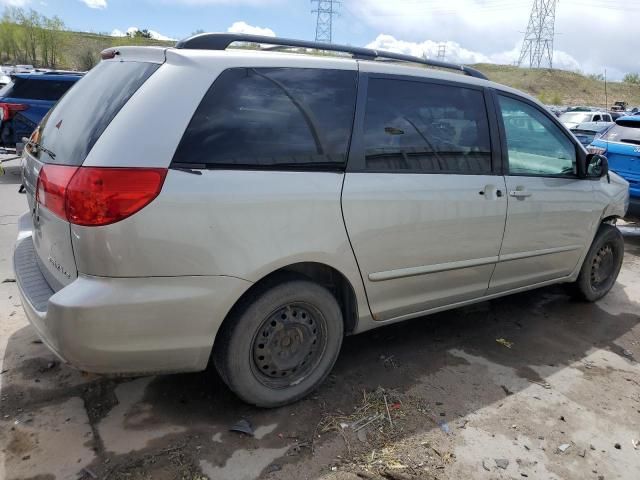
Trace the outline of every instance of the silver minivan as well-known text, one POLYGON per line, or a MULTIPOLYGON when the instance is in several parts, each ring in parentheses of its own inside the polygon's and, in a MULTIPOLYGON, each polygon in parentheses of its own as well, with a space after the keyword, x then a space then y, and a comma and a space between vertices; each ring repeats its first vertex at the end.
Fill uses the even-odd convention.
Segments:
POLYGON ((471 68, 379 51, 282 39, 228 34, 204 34, 179 42, 175 48, 125 47, 103 51, 103 60, 63 97, 30 138, 23 157, 23 178, 30 210, 21 218, 13 262, 26 314, 45 344, 64 361, 82 370, 116 375, 198 371, 214 365, 230 388, 245 401, 270 408, 300 399, 318 386, 329 373, 339 353, 343 337, 399 321, 564 281, 579 297, 592 302, 606 294, 615 282, 623 259, 623 239, 613 224, 626 213, 628 183, 608 170, 606 157, 588 154, 568 130, 535 99, 487 80, 471 68), (270 52, 246 48, 246 43, 275 46, 270 52), (312 47, 336 54, 311 55, 312 47), (243 49, 227 49, 233 42, 244 42, 243 49), (285 52, 292 46, 305 54, 285 52))

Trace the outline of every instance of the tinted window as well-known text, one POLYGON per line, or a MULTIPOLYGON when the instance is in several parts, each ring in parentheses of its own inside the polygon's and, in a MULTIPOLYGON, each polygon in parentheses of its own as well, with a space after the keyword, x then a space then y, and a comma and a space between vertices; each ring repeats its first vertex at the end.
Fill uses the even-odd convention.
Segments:
POLYGON ((509 160, 509 172, 514 174, 529 175, 569 175, 575 173, 576 157, 576 150, 574 145, 555 123, 539 110, 523 102, 507 97, 500 96, 499 100, 505 128, 509 160))
POLYGON ((0 96, 11 98, 31 99, 36 100, 57 101, 74 85, 75 81, 65 80, 26 79, 22 78, 15 78, 12 83, 5 86, 0 92, 0 96))
POLYGON ((183 137, 174 158, 174 162, 218 168, 264 168, 279 169, 286 168, 343 169, 345 164, 354 113, 356 92, 356 71, 280 68, 236 68, 227 70, 218 77, 199 105, 183 137))
POLYGON ((484 98, 481 91, 459 87, 411 81, 372 78, 369 82, 364 131, 365 162, 367 170, 380 171, 400 171, 443 173, 491 173, 491 152, 488 122, 484 98))
POLYGON ((612 141, 637 145, 640 145, 640 122, 630 121, 622 121, 623 124, 616 124, 603 135, 601 139, 608 141, 612 141))
POLYGON ((81 79, 71 91, 60 100, 44 119, 41 125, 40 143, 55 154, 55 158, 51 158, 48 153, 38 151, 37 156, 44 162, 71 165, 81 165, 93 146, 122 107, 160 65, 151 63, 106 61, 102 62, 81 79))

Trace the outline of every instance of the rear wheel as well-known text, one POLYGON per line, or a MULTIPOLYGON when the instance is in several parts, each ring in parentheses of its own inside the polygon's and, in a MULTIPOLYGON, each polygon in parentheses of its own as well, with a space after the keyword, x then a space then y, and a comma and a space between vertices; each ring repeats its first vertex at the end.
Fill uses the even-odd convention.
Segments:
POLYGON ((573 293, 580 299, 592 302, 598 300, 608 293, 615 283, 622 265, 624 254, 624 241, 620 232, 615 226, 603 224, 598 231, 584 261, 577 281, 572 285, 573 293))
POLYGON ((275 407, 296 401, 314 390, 326 377, 335 363, 342 343, 343 333, 343 320, 340 308, 334 296, 326 289, 304 278, 294 278, 266 285, 251 296, 251 302, 243 301, 230 315, 216 341, 214 356, 216 367, 231 390, 246 402, 263 407, 275 407))

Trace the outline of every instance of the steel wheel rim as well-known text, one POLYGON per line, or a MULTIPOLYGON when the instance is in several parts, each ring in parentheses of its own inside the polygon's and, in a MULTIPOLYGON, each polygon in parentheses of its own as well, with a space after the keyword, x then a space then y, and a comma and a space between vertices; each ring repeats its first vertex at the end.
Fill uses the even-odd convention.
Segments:
POLYGON ((321 360, 327 343, 326 332, 326 321, 320 311, 312 305, 301 302, 291 302, 280 307, 267 315, 254 336, 252 343, 252 369, 257 379, 264 385, 271 388, 280 389, 285 388, 298 384, 312 372, 321 360))
POLYGON ((592 263, 590 275, 591 283, 591 287, 595 290, 600 288, 610 280, 615 269, 615 252, 613 247, 610 243, 606 243, 597 251, 592 263))

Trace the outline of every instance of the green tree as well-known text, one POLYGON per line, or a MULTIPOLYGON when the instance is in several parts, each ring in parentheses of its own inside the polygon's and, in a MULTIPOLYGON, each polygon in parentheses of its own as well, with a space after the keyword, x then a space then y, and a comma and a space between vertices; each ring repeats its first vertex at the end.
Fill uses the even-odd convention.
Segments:
POLYGON ((140 30, 136 30, 133 32, 127 34, 132 38, 141 38, 148 39, 152 38, 150 33, 148 29, 144 29, 140 30))
POLYGON ((636 84, 640 84, 640 74, 636 73, 628 73, 624 75, 623 80, 625 83, 636 84))

